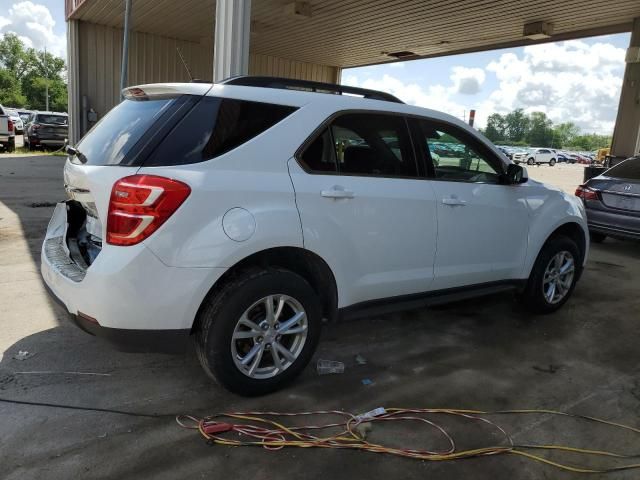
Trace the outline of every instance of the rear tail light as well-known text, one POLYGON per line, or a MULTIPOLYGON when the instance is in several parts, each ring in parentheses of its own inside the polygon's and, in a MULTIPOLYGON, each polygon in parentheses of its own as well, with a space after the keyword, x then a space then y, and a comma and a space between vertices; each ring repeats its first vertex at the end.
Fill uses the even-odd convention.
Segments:
POLYGON ((13 132, 14 130, 14 124, 12 120, 10 119, 8 119, 8 130, 9 132, 13 132))
POLYGON ((38 124, 33 124, 32 127, 33 130, 38 130, 41 126, 38 124))
POLYGON ((585 200, 599 200, 598 192, 592 189, 585 185, 580 185, 576 190, 575 195, 585 200))
POLYGON ((114 184, 110 199, 107 223, 107 243, 114 245, 126 246, 136 244, 148 237, 154 232, 174 213, 190 194, 191 190, 189 186, 184 183, 164 177, 149 175, 133 175, 119 180, 114 184))

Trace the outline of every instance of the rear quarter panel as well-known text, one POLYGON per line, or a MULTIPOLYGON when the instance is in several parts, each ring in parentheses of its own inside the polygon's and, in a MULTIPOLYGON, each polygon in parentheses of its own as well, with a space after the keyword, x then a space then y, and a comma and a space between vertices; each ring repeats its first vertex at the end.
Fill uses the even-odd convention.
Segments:
POLYGON ((142 167, 138 173, 167 176, 184 182, 191 187, 192 192, 185 202, 162 227, 144 242, 166 265, 182 267, 230 267, 251 254, 270 248, 282 246, 303 247, 302 231, 293 188, 287 167, 287 161, 317 124, 309 125, 309 113, 303 107, 278 124, 237 148, 212 160, 188 165, 164 167, 142 167), (223 228, 223 218, 228 211, 239 207, 250 213, 256 223, 254 233, 244 241, 231 240, 223 228))

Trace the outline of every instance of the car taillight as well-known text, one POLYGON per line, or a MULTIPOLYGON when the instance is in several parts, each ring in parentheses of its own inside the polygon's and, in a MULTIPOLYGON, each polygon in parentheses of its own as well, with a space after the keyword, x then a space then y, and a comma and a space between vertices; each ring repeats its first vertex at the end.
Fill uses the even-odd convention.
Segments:
POLYGON ((12 120, 10 119, 8 119, 8 130, 9 132, 13 132, 14 130, 14 124, 12 120))
POLYGON ((36 130, 40 128, 41 126, 38 124, 33 124, 32 127, 33 130, 36 130))
POLYGON ((597 191, 590 188, 585 185, 580 185, 576 190, 575 195, 585 200, 597 200, 599 199, 597 191))
POLYGON ((148 237, 154 232, 174 213, 190 194, 191 190, 189 186, 182 182, 164 177, 149 175, 133 175, 119 180, 114 184, 111 194, 107 222, 107 243, 114 245, 126 246, 136 244, 148 237))

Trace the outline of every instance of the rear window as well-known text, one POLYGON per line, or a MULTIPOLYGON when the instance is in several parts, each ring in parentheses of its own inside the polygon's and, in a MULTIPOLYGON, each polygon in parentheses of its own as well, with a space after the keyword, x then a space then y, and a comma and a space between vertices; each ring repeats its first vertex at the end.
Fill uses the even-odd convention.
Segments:
POLYGON ((176 126, 173 130, 149 157, 144 166, 159 166, 189 164, 209 160, 228 152, 247 142, 275 125, 294 112, 296 108, 282 105, 205 96, 176 126))
POLYGON ((634 180, 640 180, 640 157, 634 157, 626 160, 613 167, 603 174, 609 177, 613 177, 634 180))
POLYGON ((67 125, 68 121, 68 116, 59 115, 39 114, 37 116, 37 122, 40 123, 50 124, 57 125, 67 125))
POLYGON ((171 105, 175 98, 163 98, 148 100, 134 100, 126 99, 111 110, 83 137, 76 147, 86 157, 88 165, 118 165, 132 148, 141 138, 149 128, 171 105))

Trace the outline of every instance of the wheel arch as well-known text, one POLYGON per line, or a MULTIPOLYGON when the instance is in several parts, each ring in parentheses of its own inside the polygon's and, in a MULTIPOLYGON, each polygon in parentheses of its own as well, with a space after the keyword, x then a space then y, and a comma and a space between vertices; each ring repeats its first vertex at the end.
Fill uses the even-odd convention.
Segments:
POLYGON ((228 282, 247 271, 256 268, 279 267, 287 269, 305 278, 320 297, 324 318, 334 322, 337 318, 338 294, 335 276, 328 264, 318 255, 304 248, 288 247, 276 247, 256 252, 240 260, 227 270, 211 287, 201 302, 192 326, 191 332, 194 333, 199 327, 200 312, 207 299, 221 289, 228 282))
POLYGON ((527 272, 527 276, 530 275, 536 260, 549 241, 559 236, 565 236, 573 240, 578 247, 581 256, 579 264, 581 272, 587 252, 588 234, 582 225, 576 221, 570 220, 559 225, 547 235, 543 242, 541 242, 539 247, 529 263, 527 272))

